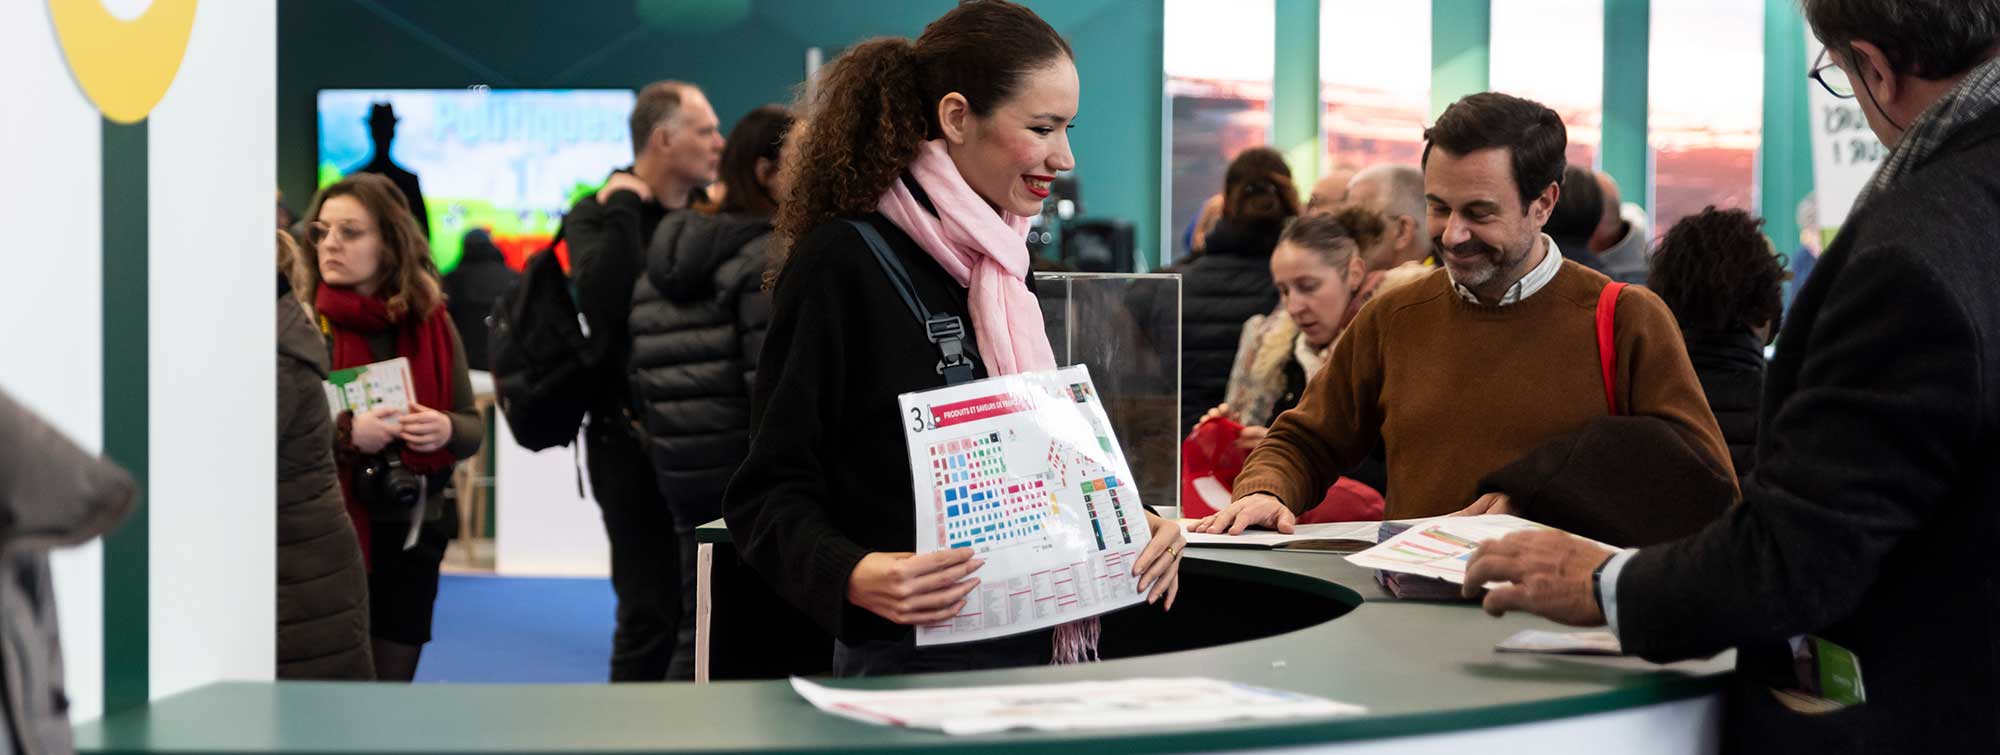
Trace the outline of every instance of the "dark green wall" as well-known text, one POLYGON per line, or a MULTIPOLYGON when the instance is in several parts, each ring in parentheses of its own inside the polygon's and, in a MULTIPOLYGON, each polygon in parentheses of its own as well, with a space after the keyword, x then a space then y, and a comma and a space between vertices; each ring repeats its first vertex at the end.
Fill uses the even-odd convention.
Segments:
MULTIPOLYGON (((829 59, 843 47, 874 35, 917 35, 925 24, 954 5, 954 0, 890 0, 872 3, 831 0, 591 0, 497 3, 484 0, 279 0, 277 115, 279 182, 289 205, 302 212, 314 185, 316 155, 315 92, 323 88, 455 88, 483 84, 497 88, 633 88, 668 77, 702 85, 726 125, 764 102, 786 102, 803 75, 807 47, 820 46, 829 59)), ((1141 258, 1156 258, 1160 212, 1162 92, 1162 3, 1139 0, 1028 0, 1028 4, 1067 37, 1076 51, 1083 96, 1077 128, 1071 133, 1088 214, 1129 219, 1137 225, 1141 258)))

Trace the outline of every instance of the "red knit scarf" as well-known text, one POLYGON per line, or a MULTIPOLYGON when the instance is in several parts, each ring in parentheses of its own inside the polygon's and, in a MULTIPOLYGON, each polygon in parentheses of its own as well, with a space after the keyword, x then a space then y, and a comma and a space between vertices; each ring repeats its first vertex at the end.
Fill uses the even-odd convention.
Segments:
MULTIPOLYGON (((454 404, 451 326, 442 306, 420 321, 406 320, 399 324, 391 320, 384 299, 323 285, 317 290, 314 306, 332 327, 332 370, 346 369, 376 362, 367 343, 367 336, 394 328, 397 332, 397 355, 408 359, 416 403, 446 413, 454 404)), ((344 502, 360 539, 364 556, 369 552, 370 531, 367 505, 357 501, 350 487, 353 471, 348 464, 340 465, 339 476, 344 502)), ((449 470, 456 460, 446 448, 421 453, 399 445, 403 465, 415 473, 432 474, 449 470)))

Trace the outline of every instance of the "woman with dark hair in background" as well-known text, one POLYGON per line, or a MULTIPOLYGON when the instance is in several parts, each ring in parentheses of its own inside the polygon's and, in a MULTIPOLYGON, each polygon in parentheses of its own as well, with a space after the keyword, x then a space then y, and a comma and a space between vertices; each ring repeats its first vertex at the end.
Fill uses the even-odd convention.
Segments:
MULTIPOLYGON (((1088 657, 1094 620, 987 641, 917 648, 912 627, 949 620, 963 609, 981 564, 968 547, 916 555, 911 476, 897 395, 943 387, 939 353, 877 261, 855 219, 877 232, 906 271, 914 294, 933 312, 968 319, 975 379, 1055 367, 1036 299, 1028 288, 1027 219, 1040 211, 1054 174, 1075 167, 1066 132, 1077 112, 1079 85, 1070 47, 1044 20, 1015 3, 985 0, 958 4, 914 39, 876 38, 851 48, 821 71, 817 90, 798 112, 808 123, 784 150, 792 191, 778 211, 773 317, 752 394, 750 451, 724 497, 724 515, 742 557, 778 591, 836 637, 832 671, 847 676, 1023 666, 1088 657)), ((1148 512, 1153 538, 1133 569, 1150 600, 1172 604, 1178 589, 1179 526, 1148 512)))
MULTIPOLYGON (((1207 236, 1201 255, 1182 265, 1183 284, 1179 328, 1181 344, 1181 431, 1184 435, 1208 409, 1222 401, 1244 322, 1252 316, 1271 312, 1278 303, 1269 262, 1286 222, 1300 213, 1300 201, 1282 154, 1268 147, 1253 147, 1237 155, 1226 173, 1221 217, 1207 236)), ((1173 311, 1162 302, 1150 302, 1154 333, 1174 333, 1173 311)))
POLYGON ((666 679, 693 680, 696 527, 720 517, 724 489, 749 450, 750 387, 770 314, 770 299, 761 286, 771 240, 772 218, 788 189, 780 166, 785 137, 795 121, 787 108, 768 104, 749 113, 730 132, 718 169, 728 187, 713 215, 696 212, 671 213, 659 225, 647 250, 646 269, 635 284, 629 321, 631 383, 656 481, 671 513, 679 548, 682 614, 666 679))
POLYGON ((1779 329, 1786 262, 1762 233, 1763 220, 1743 211, 1710 208, 1681 220, 1666 233, 1653 257, 1648 286, 1671 308, 1683 333, 1687 351, 1724 436, 1739 479, 1747 479, 1753 467, 1765 363, 1764 350, 1779 329))
POLYGON ((387 177, 358 173, 323 189, 308 212, 308 292, 330 351, 333 371, 401 357, 408 359, 412 394, 407 412, 384 405, 365 412, 342 412, 336 419, 336 454, 343 496, 367 560, 372 648, 378 680, 413 680, 423 646, 429 639, 442 558, 459 514, 444 491, 455 463, 476 453, 483 438, 483 426, 475 411, 463 347, 444 307, 439 276, 425 239, 400 190, 387 177))

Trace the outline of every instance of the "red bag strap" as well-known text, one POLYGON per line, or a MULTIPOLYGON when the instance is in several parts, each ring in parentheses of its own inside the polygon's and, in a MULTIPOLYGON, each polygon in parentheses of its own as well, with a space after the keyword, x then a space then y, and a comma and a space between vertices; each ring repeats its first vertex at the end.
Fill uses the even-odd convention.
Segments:
POLYGON ((1618 297, 1627 284, 1619 282, 1613 282, 1605 286, 1600 295, 1596 312, 1596 332, 1608 413, 1614 416, 1619 416, 1616 381, 1615 310, 1618 297))

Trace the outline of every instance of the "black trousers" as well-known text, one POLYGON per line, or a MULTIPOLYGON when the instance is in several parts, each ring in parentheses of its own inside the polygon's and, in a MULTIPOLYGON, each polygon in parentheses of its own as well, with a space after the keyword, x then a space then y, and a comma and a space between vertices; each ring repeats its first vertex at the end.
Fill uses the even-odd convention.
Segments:
POLYGON ((987 641, 923 647, 916 647, 914 631, 895 641, 871 640, 851 644, 835 640, 832 672, 835 677, 859 677, 954 671, 984 670, 1047 665, 1052 657, 1053 630, 1046 629, 987 641))
POLYGON ((649 461, 640 442, 620 425, 597 422, 595 415, 584 433, 592 491, 602 513, 611 550, 611 579, 617 604, 610 673, 610 681, 662 681, 667 679, 682 614, 679 543, 667 504, 659 493, 649 461))

